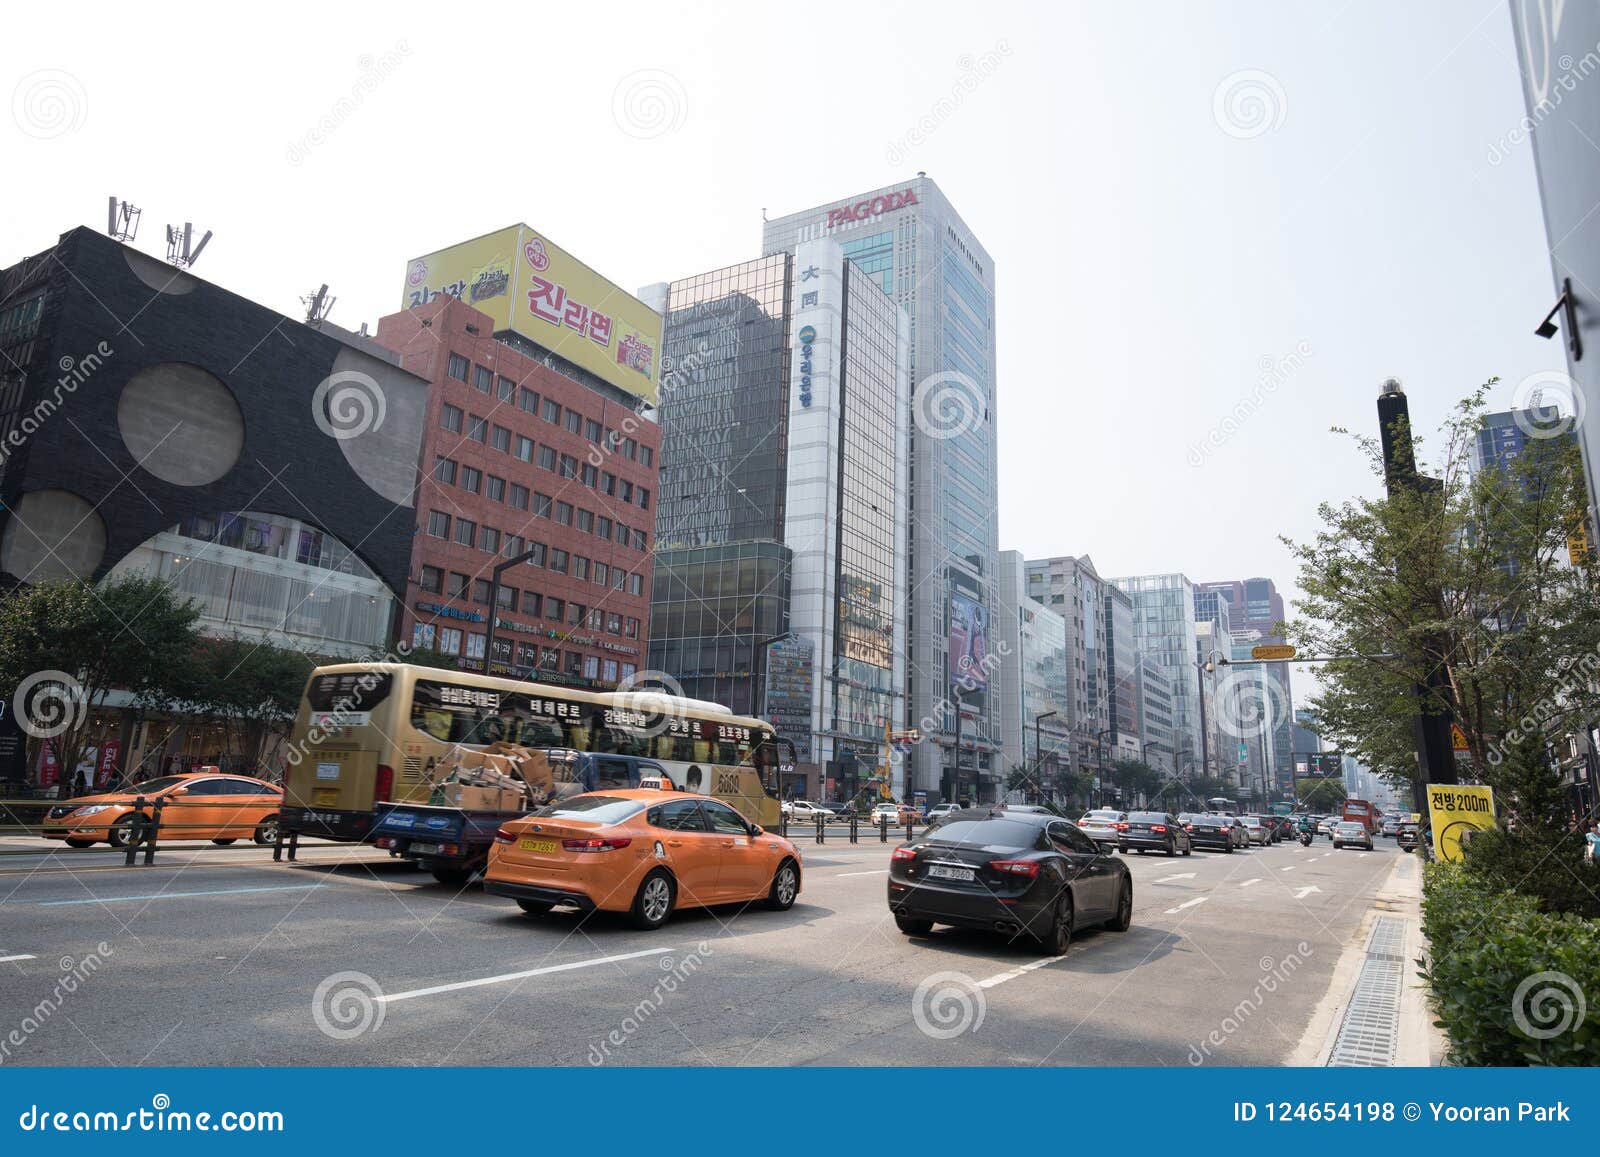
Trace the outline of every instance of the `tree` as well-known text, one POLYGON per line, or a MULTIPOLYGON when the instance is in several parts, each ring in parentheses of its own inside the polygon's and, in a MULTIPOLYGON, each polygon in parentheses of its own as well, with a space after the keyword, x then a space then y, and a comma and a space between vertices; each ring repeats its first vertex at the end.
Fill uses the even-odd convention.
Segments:
POLYGON ((1341 779, 1324 777, 1300 779, 1296 781, 1295 788, 1296 799, 1300 809, 1332 812, 1339 810, 1347 796, 1347 792, 1341 779))
POLYGON ((87 746, 89 719, 111 690, 122 689, 137 695, 160 693, 183 665, 196 640, 197 606, 159 579, 131 575, 96 584, 80 581, 15 588, 0 599, 0 686, 12 688, 9 698, 25 730, 36 739, 52 742, 64 781, 73 774, 87 746))

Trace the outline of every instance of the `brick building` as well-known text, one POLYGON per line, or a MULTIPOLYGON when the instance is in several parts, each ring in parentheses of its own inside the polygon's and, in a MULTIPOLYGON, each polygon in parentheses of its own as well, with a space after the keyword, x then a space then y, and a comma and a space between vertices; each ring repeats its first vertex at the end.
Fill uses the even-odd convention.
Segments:
POLYGON ((530 549, 533 557, 503 573, 491 671, 577 686, 609 688, 645 667, 660 434, 658 425, 637 414, 638 399, 572 367, 513 334, 494 335, 494 319, 453 296, 442 294, 426 304, 379 320, 377 340, 400 355, 403 367, 431 382, 425 420, 410 576, 402 614, 401 637, 458 656, 462 666, 477 669, 483 664, 493 566, 530 549))

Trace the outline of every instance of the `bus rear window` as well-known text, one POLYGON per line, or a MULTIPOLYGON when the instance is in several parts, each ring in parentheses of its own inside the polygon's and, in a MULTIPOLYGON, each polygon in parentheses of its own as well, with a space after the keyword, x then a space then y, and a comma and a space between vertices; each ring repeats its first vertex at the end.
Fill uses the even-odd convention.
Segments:
POLYGON ((392 676, 386 673, 353 671, 313 675, 306 686, 305 698, 312 710, 317 712, 342 711, 369 711, 388 696, 392 687, 392 676))

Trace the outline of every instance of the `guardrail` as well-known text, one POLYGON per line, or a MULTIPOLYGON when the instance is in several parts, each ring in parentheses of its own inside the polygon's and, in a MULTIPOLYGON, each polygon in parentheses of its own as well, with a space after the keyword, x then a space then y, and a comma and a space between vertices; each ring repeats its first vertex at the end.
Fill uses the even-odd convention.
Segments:
MULTIPOLYGON (((881 843, 888 843, 890 830, 899 832, 899 825, 891 826, 886 817, 875 824, 861 824, 859 817, 853 815, 833 820, 833 824, 842 827, 847 826, 847 841, 852 844, 860 842, 863 825, 869 833, 875 830, 881 843)), ((828 821, 819 816, 809 823, 803 821, 791 824, 787 816, 781 816, 778 833, 786 838, 791 838, 791 828, 798 829, 811 827, 814 841, 818 845, 827 843, 826 837, 830 826, 828 821)), ((911 819, 904 824, 905 838, 907 842, 915 838, 917 820, 911 819)), ((923 823, 921 829, 925 832, 930 825, 923 823)))

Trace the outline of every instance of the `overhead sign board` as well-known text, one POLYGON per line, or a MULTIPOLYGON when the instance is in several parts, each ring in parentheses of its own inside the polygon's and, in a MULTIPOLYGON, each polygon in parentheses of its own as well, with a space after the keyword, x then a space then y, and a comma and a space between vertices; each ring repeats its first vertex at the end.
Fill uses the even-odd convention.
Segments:
POLYGON ((1294 659, 1297 649, 1291 645, 1259 645, 1252 648, 1251 653, 1252 660, 1265 661, 1280 661, 1294 659))

